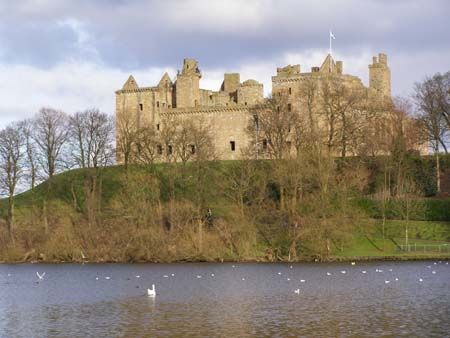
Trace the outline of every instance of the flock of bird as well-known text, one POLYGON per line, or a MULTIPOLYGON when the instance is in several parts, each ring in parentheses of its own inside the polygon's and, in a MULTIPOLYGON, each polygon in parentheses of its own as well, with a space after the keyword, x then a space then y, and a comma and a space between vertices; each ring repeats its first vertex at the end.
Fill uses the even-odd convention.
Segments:
MULTIPOLYGON (((147 288, 147 295, 150 297, 156 297, 156 289, 155 284, 152 284, 152 288, 147 288)), ((43 281, 46 274, 45 272, 42 273, 36 272, 38 279, 37 284, 39 281, 43 281)), ((427 265, 426 267, 431 270, 431 275, 432 274, 437 274, 436 270, 432 270, 433 266, 439 264, 436 262, 434 262, 433 265, 427 265)), ((162 276, 163 278, 176 277, 173 272, 170 276, 166 274, 162 276)), ((374 273, 382 273, 385 272, 381 269, 376 268, 374 273)), ((294 294, 300 295, 300 287, 294 290, 294 294)), ((425 280, 421 277, 419 277, 418 280, 419 283, 421 283, 425 280)), ((332 276, 334 273, 327 271, 326 274, 328 276, 332 276)), ((306 279, 299 279, 300 283, 306 283, 306 279)), ((383 283, 387 284, 391 283, 391 280, 387 279, 383 283)), ((204 277, 201 275, 196 275, 196 279, 200 279, 204 277)), ((367 274, 367 270, 361 270, 361 274, 367 274)), ((348 272, 345 270, 341 270, 340 273, 345 274, 348 272)), ((105 276, 104 279, 109 280, 112 278, 109 276, 105 276)), ((400 279, 396 276, 393 280, 397 282, 400 279)), ((351 266, 356 266, 356 262, 351 262, 351 266)), ((280 276, 284 274, 280 271, 276 273, 280 276)), ((214 273, 208 274, 212 277, 216 277, 214 273)), ((141 276, 136 274, 135 278, 139 279, 141 276)), ((287 281, 289 281, 292 279, 290 277, 286 277, 287 281)), ((393 273, 393 269, 389 268, 388 271, 393 273)), ((245 281, 246 280, 244 276, 240 280, 245 281)), ((95 279, 98 280, 101 278, 97 276, 95 279)), ((447 265, 450 263, 448 261, 444 263, 447 265)), ((236 265, 232 265, 232 268, 236 268, 236 265)), ((292 265, 290 265, 290 269, 294 269, 292 265)), ((8 272, 8 277, 12 276, 8 272)), ((439 263, 443 263, 440 260, 439 263)))

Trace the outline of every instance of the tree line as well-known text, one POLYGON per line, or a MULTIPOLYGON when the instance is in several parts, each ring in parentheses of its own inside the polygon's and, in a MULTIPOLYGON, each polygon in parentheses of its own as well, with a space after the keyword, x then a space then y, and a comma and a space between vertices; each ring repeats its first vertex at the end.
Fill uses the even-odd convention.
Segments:
POLYGON ((0 131, 0 195, 7 196, 8 201, 7 224, 9 236, 13 239, 14 213, 14 196, 19 191, 35 188, 38 183, 51 178, 59 172, 75 168, 99 168, 114 163, 114 122, 112 117, 96 109, 90 109, 70 115, 52 108, 43 108, 32 118, 12 123, 0 131))
MULTIPOLYGON (((300 249, 309 245, 311 250, 323 256, 329 255, 333 247, 341 247, 348 237, 352 226, 356 226, 363 216, 354 206, 353 199, 367 193, 370 176, 366 158, 378 156, 382 180, 376 184, 374 196, 385 208, 389 200, 406 201, 401 212, 409 219, 415 198, 424 194, 407 161, 411 151, 430 139, 437 161, 436 187, 439 191, 439 151, 448 152, 449 73, 442 75, 438 74, 417 85, 413 100, 397 99, 393 102, 372 104, 364 92, 352 90, 335 81, 320 83, 305 82, 301 103, 291 106, 280 96, 271 97, 262 105, 251 108, 247 130, 250 142, 243 153, 242 161, 217 166, 218 155, 214 148, 210 125, 201 118, 185 119, 174 116, 165 118, 158 125, 141 127, 131 114, 116 120, 95 108, 69 115, 51 108, 43 108, 31 119, 13 123, 0 131, 0 192, 7 197, 7 225, 10 241, 14 241, 15 210, 14 195, 52 177, 59 172, 74 168, 100 169, 113 164, 116 153, 126 169, 120 179, 121 192, 109 207, 113 216, 102 214, 101 183, 94 174, 83 185, 83 203, 72 186, 72 208, 81 212, 87 225, 92 229, 114 227, 117 222, 123 229, 135 227, 138 232, 158 228, 159 237, 175 245, 174 238, 193 245, 192 255, 206 251, 205 238, 235 254, 248 252, 248 243, 262 242, 270 249, 269 256, 287 255, 295 258, 300 249), (205 230, 210 228, 217 211, 211 209, 212 201, 224 198, 232 210, 227 217, 218 217, 212 226, 218 242, 214 242, 213 235, 205 230), (158 170, 158 162, 173 163, 158 170), (347 161, 349 155, 358 155, 356 160, 347 161), (120 136, 114 144, 115 130, 120 136), (254 161, 274 158, 277 161, 254 161)), ((40 205, 45 230, 48 226, 46 198, 40 205)))

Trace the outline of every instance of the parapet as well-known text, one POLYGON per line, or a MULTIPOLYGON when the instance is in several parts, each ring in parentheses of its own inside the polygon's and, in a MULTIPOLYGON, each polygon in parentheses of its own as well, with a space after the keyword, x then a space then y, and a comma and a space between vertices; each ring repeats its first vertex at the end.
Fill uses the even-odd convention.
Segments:
POLYGON ((249 79, 245 81, 242 84, 242 86, 263 86, 263 84, 262 84, 257 81, 252 79, 249 79))
POLYGON ((371 65, 368 66, 370 67, 380 67, 386 66, 387 68, 387 55, 383 53, 379 53, 378 56, 373 56, 373 60, 371 65))
POLYGON ((225 73, 224 76, 224 81, 222 85, 221 90, 229 93, 234 92, 237 90, 240 84, 240 74, 238 73, 225 73))
POLYGON ((185 58, 183 62, 183 66, 182 73, 183 75, 192 74, 201 77, 201 73, 198 67, 198 63, 197 60, 189 58, 185 58))
POLYGON ((341 61, 336 61, 335 65, 335 69, 337 74, 342 74, 343 72, 343 62, 341 61))
POLYGON ((278 67, 277 70, 277 76, 288 76, 298 74, 300 74, 300 65, 298 64, 296 65, 288 65, 284 67, 278 67))

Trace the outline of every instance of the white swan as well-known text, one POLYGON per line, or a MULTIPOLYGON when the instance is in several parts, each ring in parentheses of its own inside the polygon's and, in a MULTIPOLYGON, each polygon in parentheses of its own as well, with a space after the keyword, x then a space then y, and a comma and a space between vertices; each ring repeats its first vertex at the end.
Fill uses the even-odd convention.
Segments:
POLYGON ((355 262, 351 262, 351 265, 355 265, 356 263, 355 262))
POLYGON ((436 271, 432 271, 432 274, 436 274, 436 271))
POLYGON ((364 274, 368 273, 364 270, 361 272, 364 274))
POLYGON ((389 284, 391 282, 389 280, 385 280, 385 284, 389 284))
POLYGON ((152 289, 147 289, 147 293, 149 297, 155 297, 156 295, 155 285, 153 283, 152 285, 152 289))
POLYGON ((295 294, 299 294, 300 293, 300 289, 296 289, 295 291, 294 289, 295 294))
POLYGON ((39 274, 39 272, 36 272, 36 274, 39 279, 39 280, 43 280, 46 273, 44 271, 42 275, 39 274))
POLYGON ((344 270, 341 271, 342 274, 346 274, 346 271, 344 270))
POLYGON ((419 282, 423 282, 423 279, 421 278, 419 278, 419 282))
POLYGON ((303 279, 300 280, 301 283, 305 283, 305 280, 303 279))
POLYGON ((328 275, 326 276, 330 276, 333 275, 329 272, 325 273, 328 275))

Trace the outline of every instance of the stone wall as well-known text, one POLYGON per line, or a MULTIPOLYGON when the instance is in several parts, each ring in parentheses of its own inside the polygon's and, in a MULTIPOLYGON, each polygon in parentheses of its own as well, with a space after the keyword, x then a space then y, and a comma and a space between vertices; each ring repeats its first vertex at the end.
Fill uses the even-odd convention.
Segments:
POLYGON ((197 119, 210 126, 211 136, 213 141, 216 157, 222 160, 234 160, 242 158, 243 152, 249 145, 249 138, 246 129, 251 117, 248 107, 237 105, 233 107, 201 107, 197 109, 179 108, 168 110, 161 114, 162 120, 166 119, 170 121, 170 117, 174 117, 182 119, 197 119), (234 151, 232 148, 232 143, 234 143, 234 151))
MULTIPOLYGON (((166 72, 156 87, 140 87, 131 75, 121 90, 116 91, 116 126, 123 120, 132 121, 136 127, 152 127, 158 130, 164 118, 170 116, 177 116, 187 119, 201 116, 210 126, 219 159, 229 160, 240 158, 242 150, 248 146, 249 139, 246 130, 250 117, 249 110, 253 106, 264 101, 263 92, 263 85, 254 80, 248 80, 241 83, 239 73, 224 73, 224 80, 219 90, 200 89, 201 74, 196 59, 184 59, 182 71, 177 74, 174 84, 166 72), (234 152, 231 148, 231 142, 234 142, 234 152)), ((327 55, 321 66, 312 67, 311 72, 301 72, 300 65, 293 65, 277 68, 276 75, 272 77, 272 95, 281 97, 291 109, 300 113, 305 111, 305 82, 313 80, 319 89, 322 80, 336 79, 347 86, 367 91, 369 96, 384 97, 390 98, 390 72, 387 62, 387 56, 380 53, 369 67, 369 88, 365 87, 358 77, 343 73, 343 61, 334 61, 331 55, 327 55)), ((320 129, 323 124, 316 115, 316 126, 320 129)), ((117 139, 120 140, 120 128, 117 127, 117 139)), ((117 153, 117 162, 121 162, 121 155, 117 153)))

